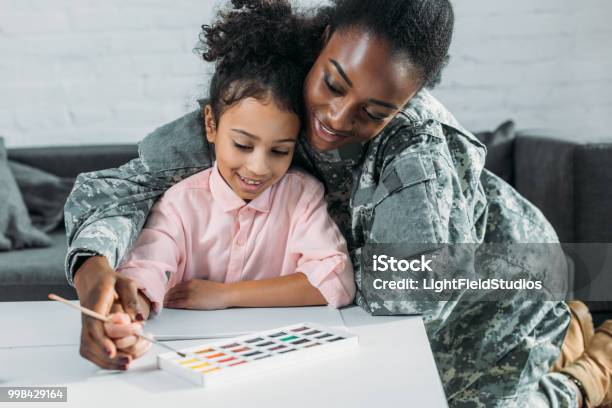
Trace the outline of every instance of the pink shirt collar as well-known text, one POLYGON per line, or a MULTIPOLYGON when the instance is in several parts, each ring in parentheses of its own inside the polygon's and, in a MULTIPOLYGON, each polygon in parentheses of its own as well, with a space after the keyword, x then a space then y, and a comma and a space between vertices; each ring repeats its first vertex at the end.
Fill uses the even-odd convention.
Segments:
POLYGON ((218 169, 216 160, 210 173, 209 184, 211 193, 215 201, 217 202, 224 212, 229 212, 246 206, 260 212, 266 213, 270 211, 270 207, 271 191, 274 185, 269 187, 262 192, 259 196, 247 203, 237 195, 222 177, 218 169))

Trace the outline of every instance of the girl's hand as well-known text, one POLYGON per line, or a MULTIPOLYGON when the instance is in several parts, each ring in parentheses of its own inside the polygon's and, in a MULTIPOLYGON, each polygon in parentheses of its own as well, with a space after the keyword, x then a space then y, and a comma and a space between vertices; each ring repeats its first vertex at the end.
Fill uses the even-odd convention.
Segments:
POLYGON ((193 280, 179 283, 169 290, 164 299, 164 306, 170 308, 198 309, 199 310, 211 310, 224 309, 231 306, 229 303, 229 291, 228 286, 223 283, 219 283, 200 279, 193 280))
POLYGON ((127 367, 132 360, 141 356, 151 347, 151 343, 139 337, 138 334, 143 334, 143 327, 141 323, 133 323, 128 314, 124 313, 120 305, 113 305, 114 313, 109 316, 111 322, 104 323, 104 330, 106 335, 112 339, 117 349, 129 354, 129 359, 125 365, 127 367))

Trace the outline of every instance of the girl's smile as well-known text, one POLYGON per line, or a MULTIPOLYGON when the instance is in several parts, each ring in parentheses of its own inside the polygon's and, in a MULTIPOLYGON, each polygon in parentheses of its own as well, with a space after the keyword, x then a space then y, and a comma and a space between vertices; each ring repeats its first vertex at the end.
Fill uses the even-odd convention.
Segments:
POLYGON ((238 177, 238 179, 241 185, 241 189, 248 192, 253 193, 261 193, 260 188, 267 184, 265 179, 263 180, 256 180, 241 176, 239 173, 235 173, 238 177))

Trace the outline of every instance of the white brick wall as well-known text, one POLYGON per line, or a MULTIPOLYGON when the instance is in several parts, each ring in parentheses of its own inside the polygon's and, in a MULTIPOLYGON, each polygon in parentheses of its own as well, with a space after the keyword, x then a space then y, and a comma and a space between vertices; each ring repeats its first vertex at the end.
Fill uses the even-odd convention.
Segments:
MULTIPOLYGON (((194 108, 196 98, 205 95, 209 69, 192 51, 201 24, 209 22, 219 1, 191 0, 0 0, 0 135, 4 135, 9 146, 110 143, 135 143, 154 128, 194 108)), ((517 0, 510 2, 482 0, 454 1, 457 18, 451 65, 446 69, 443 84, 434 92, 469 129, 491 128, 506 118, 514 118, 520 128, 546 128, 577 137, 612 137, 606 128, 606 119, 612 111, 612 52, 609 43, 612 33, 608 22, 612 17, 612 3, 608 0, 517 0)), ((303 4, 319 3, 315 0, 301 0, 303 4)))
POLYGON ((0 0, 0 134, 6 136, 8 146, 111 143, 128 143, 138 141, 151 130, 193 108, 195 99, 205 94, 208 68, 192 51, 202 24, 210 22, 213 12, 212 2, 195 0, 0 0))
POLYGON ((454 4, 457 22, 454 40, 451 50, 451 62, 445 73, 443 82, 434 92, 466 127, 473 129, 489 129, 505 119, 513 118, 520 129, 546 129, 563 136, 587 139, 612 139, 607 121, 612 111, 612 25, 612 2, 608 0, 516 0, 512 1, 456 0, 454 4))

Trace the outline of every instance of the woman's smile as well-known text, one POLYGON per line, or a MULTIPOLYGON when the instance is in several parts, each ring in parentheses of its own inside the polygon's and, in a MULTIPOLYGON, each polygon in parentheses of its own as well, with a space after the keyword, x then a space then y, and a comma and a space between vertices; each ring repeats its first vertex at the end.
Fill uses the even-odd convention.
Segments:
POLYGON ((314 115, 313 116, 313 121, 314 123, 313 128, 317 136, 329 143, 336 143, 340 141, 349 137, 349 135, 342 134, 333 130, 328 127, 314 115))

